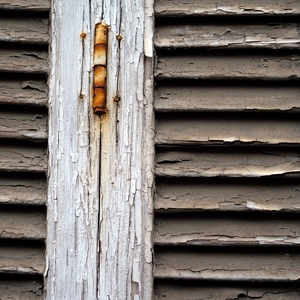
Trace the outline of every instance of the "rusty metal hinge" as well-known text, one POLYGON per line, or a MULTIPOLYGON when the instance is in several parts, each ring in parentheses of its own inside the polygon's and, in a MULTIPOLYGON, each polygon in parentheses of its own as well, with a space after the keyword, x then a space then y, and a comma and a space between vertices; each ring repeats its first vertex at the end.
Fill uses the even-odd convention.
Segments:
POLYGON ((95 30, 95 34, 94 57, 94 72, 93 95, 93 108, 95 113, 99 115, 103 114, 107 111, 106 104, 106 86, 107 64, 107 42, 108 26, 104 22, 100 22, 102 23, 97 24, 95 30))

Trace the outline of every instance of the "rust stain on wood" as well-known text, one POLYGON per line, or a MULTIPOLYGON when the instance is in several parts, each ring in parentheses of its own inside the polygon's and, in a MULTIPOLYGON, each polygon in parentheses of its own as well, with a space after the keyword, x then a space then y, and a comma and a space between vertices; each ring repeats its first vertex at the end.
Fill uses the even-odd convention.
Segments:
POLYGON ((93 87, 94 91, 93 96, 93 108, 95 113, 99 115, 103 114, 107 111, 106 106, 106 64, 107 40, 108 26, 104 22, 100 22, 102 23, 97 24, 95 30, 95 35, 94 58, 94 82, 93 87))

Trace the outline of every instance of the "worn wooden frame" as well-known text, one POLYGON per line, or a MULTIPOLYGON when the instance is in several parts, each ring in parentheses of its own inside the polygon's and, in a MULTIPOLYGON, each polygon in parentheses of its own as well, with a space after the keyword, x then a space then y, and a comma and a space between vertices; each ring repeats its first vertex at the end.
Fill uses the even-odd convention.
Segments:
POLYGON ((78 1, 75 6, 72 0, 52 0, 52 29, 49 116, 49 169, 48 202, 47 267, 45 274, 46 278, 46 299, 152 299, 152 237, 154 136, 153 113, 153 50, 152 46, 153 32, 153 0, 130 0, 78 1), (93 60, 94 26, 102 21, 109 25, 107 63, 107 112, 99 117, 94 114, 92 108, 93 60), (99 165, 101 151, 101 173, 99 165))

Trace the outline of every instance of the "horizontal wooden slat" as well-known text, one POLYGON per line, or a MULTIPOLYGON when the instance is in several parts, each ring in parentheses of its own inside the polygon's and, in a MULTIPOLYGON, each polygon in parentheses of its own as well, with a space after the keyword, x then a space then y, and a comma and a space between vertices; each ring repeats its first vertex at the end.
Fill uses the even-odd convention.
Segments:
POLYGON ((50 0, 38 0, 40 1, 32 0, 0 0, 0 9, 3 10, 13 10, 30 11, 45 12, 50 10, 50 0))
POLYGON ((19 105, 42 106, 47 106, 47 86, 45 81, 41 80, 14 80, 10 79, 6 80, 2 79, 0 82, 0 104, 15 104, 19 105))
POLYGON ((163 16, 187 16, 224 15, 300 15, 300 4, 298 1, 284 0, 275 1, 271 0, 256 0, 252 1, 242 0, 237 2, 232 0, 216 1, 207 0, 199 2, 198 0, 156 0, 155 9, 156 15, 163 16))
POLYGON ((4 273, 11 274, 9 273, 20 274, 43 274, 44 269, 45 265, 44 256, 44 248, 42 243, 38 244, 30 245, 22 243, 16 244, 11 244, 4 240, 0 244, 0 273, 4 273))
POLYGON ((201 248, 190 250, 183 248, 156 249, 155 264, 155 278, 185 279, 191 279, 220 280, 229 281, 233 280, 242 281, 280 281, 285 282, 298 280, 300 271, 300 256, 298 252, 291 252, 287 249, 276 252, 268 250, 268 248, 257 250, 253 248, 245 250, 243 250, 238 247, 235 249, 206 249, 201 248))
POLYGON ((8 171, 31 172, 45 172, 47 168, 47 149, 41 145, 35 143, 31 144, 22 145, 14 144, 11 142, 4 141, 0 143, 0 171, 8 171))
POLYGON ((197 281, 192 283, 184 281, 183 282, 177 281, 166 282, 164 281, 158 281, 155 286, 155 300, 189 300, 193 299, 210 300, 223 300, 227 299, 246 300, 254 299, 267 300, 298 300, 300 297, 300 289, 293 286, 285 286, 285 287, 264 284, 260 285, 256 284, 248 285, 240 283, 232 284, 221 284, 223 283, 215 284, 207 282, 201 282, 197 281))
POLYGON ((21 208, 17 208, 2 207, 0 213, 0 238, 21 239, 29 239, 33 240, 44 239, 46 238, 46 213, 42 210, 33 210, 21 208))
POLYGON ((300 184, 294 183, 289 178, 287 182, 282 179, 268 181, 261 179, 257 181, 237 180, 237 178, 230 180, 220 180, 212 179, 212 181, 201 178, 192 179, 190 178, 186 180, 180 178, 174 179, 157 180, 156 184, 156 191, 154 200, 155 210, 160 212, 181 211, 199 211, 203 210, 226 211, 283 211, 300 212, 300 184))
POLYGON ((166 79, 170 78, 187 79, 237 79, 235 80, 246 79, 275 80, 300 79, 300 56, 293 54, 286 56, 265 55, 251 54, 246 55, 242 54, 207 54, 199 55, 187 53, 168 55, 159 55, 157 67, 155 73, 156 77, 166 79))
POLYGON ((0 204, 10 204, 33 205, 44 205, 46 202, 46 178, 42 176, 39 178, 26 175, 21 176, 4 174, 5 175, 0 176, 0 204))
POLYGON ((244 25, 234 24, 209 25, 199 24, 190 24, 186 23, 182 24, 163 24, 156 28, 155 41, 155 46, 158 48, 191 48, 212 47, 216 48, 220 47, 233 48, 266 48, 279 49, 300 48, 300 32, 298 24, 250 24, 244 25))
POLYGON ((37 19, 23 17, 17 16, 19 17, 15 17, 9 16, 11 17, 0 17, 0 42, 10 42, 42 44, 47 44, 49 40, 48 28, 49 28, 49 18, 35 18, 37 19))
POLYGON ((24 73, 43 74, 48 71, 48 55, 46 51, 42 51, 15 49, 0 49, 0 72, 13 72, 24 73))
POLYGON ((181 245, 216 246, 234 246, 277 245, 300 245, 300 222, 299 218, 292 215, 271 215, 243 214, 241 213, 235 214, 231 213, 224 214, 164 214, 156 215, 155 220, 155 227, 154 242, 158 245, 181 245))
POLYGON ((25 140, 47 140, 47 113, 40 111, 35 111, 20 109, 22 110, 14 110, 6 108, 7 109, 1 109, 0 114, 0 138, 11 138, 25 140))
POLYGON ((29 279, 17 280, 13 278, 8 279, 6 274, 6 278, 1 280, 0 281, 1 300, 43 300, 43 284, 41 280, 31 280, 29 279))
POLYGON ((207 85, 199 83, 195 85, 188 84, 184 86, 181 82, 173 85, 164 85, 156 87, 155 94, 155 109, 160 112, 175 111, 249 111, 253 110, 274 111, 299 111, 300 105, 300 86, 283 85, 277 82, 271 84, 259 85, 252 84, 244 85, 221 84, 216 82, 211 85, 207 85))
POLYGON ((263 116, 241 115, 236 116, 202 115, 172 115, 170 116, 160 115, 156 121, 156 144, 186 145, 193 144, 218 144, 226 143, 277 144, 285 143, 288 144, 300 144, 300 118, 278 118, 278 116, 269 117, 264 115, 263 116))
POLYGON ((210 149, 203 149, 181 151, 177 150, 171 151, 161 152, 156 155, 156 174, 160 176, 189 177, 262 177, 288 175, 300 175, 300 163, 299 150, 294 152, 288 149, 283 150, 265 149, 260 148, 256 149, 238 149, 231 147, 232 148, 210 149))

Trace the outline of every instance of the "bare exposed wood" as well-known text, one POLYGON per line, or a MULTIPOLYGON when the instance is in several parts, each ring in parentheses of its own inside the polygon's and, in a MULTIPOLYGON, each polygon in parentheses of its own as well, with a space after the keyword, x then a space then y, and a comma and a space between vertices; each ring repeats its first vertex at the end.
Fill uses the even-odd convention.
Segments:
POLYGON ((32 0, 0 0, 0 9, 5 10, 15 10, 28 11, 32 11, 45 12, 50 10, 50 0, 38 0, 40 1, 32 0))
POLYGON ((37 246, 32 246, 24 244, 17 244, 10 245, 8 242, 4 243, 2 241, 0 248, 0 273, 26 274, 43 274, 45 266, 44 253, 43 244, 41 243, 39 247, 37 246))
POLYGON ((300 245, 300 220, 294 216, 279 215, 256 215, 250 214, 246 215, 240 214, 210 214, 206 213, 204 214, 183 214, 185 215, 169 214, 157 215, 155 218, 155 227, 154 242, 158 245, 177 245, 220 246, 236 245, 240 246, 271 245, 300 245))
POLYGON ((298 24, 258 24, 236 25, 229 24, 213 25, 208 25, 200 24, 198 25, 185 23, 183 24, 163 24, 159 27, 156 28, 156 34, 155 45, 159 48, 193 48, 210 47, 217 48, 221 47, 232 48, 264 48, 279 49, 300 48, 300 33, 298 24))
POLYGON ((288 152, 288 150, 256 149, 252 150, 239 149, 239 151, 233 148, 226 149, 222 148, 220 149, 204 149, 196 151, 170 151, 157 154, 156 163, 156 174, 161 176, 190 177, 197 177, 201 176, 206 177, 253 177, 276 176, 300 173, 300 160, 298 152, 288 152))
POLYGON ((43 284, 42 282, 35 279, 36 280, 8 280, 7 278, 4 280, 0 280, 0 282, 1 300, 12 300, 10 299, 19 300, 42 300, 43 298, 43 284))
POLYGON ((299 111, 300 105, 300 90, 299 86, 284 86, 276 82, 269 85, 260 86, 251 85, 253 86, 224 85, 216 83, 210 86, 200 85, 195 86, 169 85, 157 87, 155 93, 155 107, 157 111, 165 112, 168 111, 249 111, 257 110, 270 111, 299 111))
POLYGON ((18 80, 20 81, 15 80, 7 79, 9 80, 2 79, 0 82, 0 104, 15 104, 19 105, 42 106, 47 106, 47 86, 45 81, 39 80, 41 81, 35 80, 18 80))
POLYGON ((45 172, 47 169, 47 157, 46 159, 47 152, 46 148, 37 144, 27 145, 26 146, 20 145, 10 145, 6 143, 0 143, 0 171, 7 171, 40 172, 45 172))
POLYGON ((173 248, 166 250, 157 250, 155 259, 156 263, 155 274, 155 278, 190 279, 220 280, 227 281, 282 281, 282 282, 295 281, 299 280, 300 262, 300 257, 298 253, 291 253, 287 250, 275 252, 269 252, 267 249, 258 251, 254 248, 248 249, 248 251, 243 250, 238 247, 234 249, 226 249, 212 250, 198 249, 185 251, 186 248, 180 249, 173 248))
POLYGON ((239 182, 235 179, 231 182, 206 182, 202 179, 184 181, 181 179, 179 180, 165 181, 156 183, 155 205, 155 209, 160 212, 179 211, 199 211, 204 210, 227 211, 291 211, 300 212, 300 185, 289 182, 276 181, 272 182, 239 182))
POLYGON ((155 73, 158 78, 175 78, 198 79, 250 79, 273 80, 277 80, 296 79, 300 78, 300 56, 296 55, 283 56, 249 55, 228 55, 224 54, 210 55, 194 55, 186 53, 185 55, 159 56, 157 68, 155 73))
POLYGON ((40 51, 16 49, 0 49, 0 72, 12 72, 40 74, 45 74, 48 70, 48 55, 46 51, 40 51))
POLYGON ((10 175, 6 174, 0 177, 0 204, 11 204, 34 205, 44 205, 46 202, 46 178, 40 177, 42 178, 26 177, 28 178, 17 177, 14 175, 9 176, 10 175))
POLYGON ((186 144, 212 144, 233 143, 270 144, 278 144, 282 143, 291 144, 300 144, 300 122, 299 118, 280 119, 278 116, 271 118, 264 115, 260 117, 238 116, 231 116, 225 117, 223 116, 189 115, 166 117, 163 115, 156 120, 156 144, 171 144, 175 145, 186 144))
POLYGON ((249 285, 239 283, 237 284, 223 284, 213 285, 207 282, 203 283, 197 282, 193 284, 175 281, 177 282, 158 282, 155 288, 155 300, 188 300, 192 299, 211 300, 238 299, 248 300, 252 299, 271 300, 298 300, 300 296, 300 289, 292 286, 287 286, 281 287, 276 284, 276 286, 263 284, 257 287, 257 284, 249 285))
POLYGON ((41 210, 35 210, 31 211, 20 208, 16 208, 12 209, 6 207, 1 209, 0 216, 0 238, 21 239, 25 239, 38 240, 46 238, 46 215, 45 211, 41 210))
POLYGON ((9 138, 25 140, 39 140, 43 141, 47 139, 47 114, 42 111, 34 111, 26 110, 22 109, 22 111, 17 110, 1 109, 0 114, 0 138, 9 138))
POLYGON ((215 15, 288 15, 300 15, 300 6, 299 2, 290 0, 282 0, 278 1, 268 0, 256 0, 251 2, 244 0, 237 2, 232 0, 216 1, 205 0, 200 2, 197 0, 157 0, 156 2, 155 9, 156 15, 163 16, 192 16, 215 15))
POLYGON ((49 36, 48 32, 49 26, 49 18, 29 19, 30 18, 13 17, 0 17, 0 42, 11 42, 39 44, 47 44, 49 40, 49 36))

